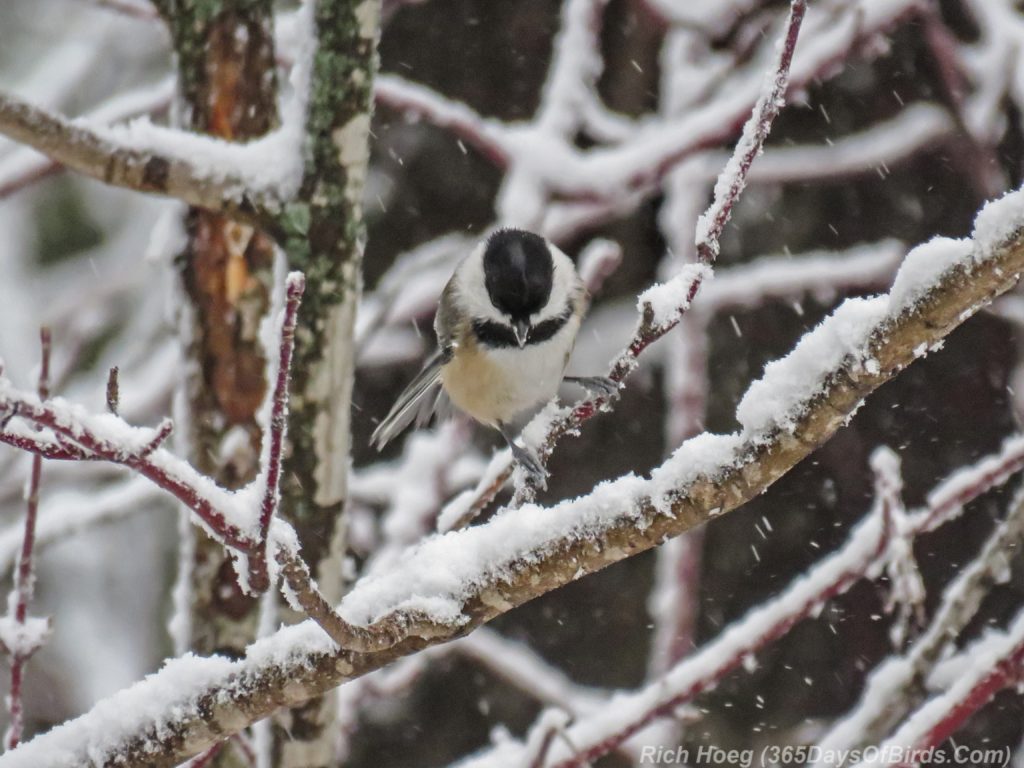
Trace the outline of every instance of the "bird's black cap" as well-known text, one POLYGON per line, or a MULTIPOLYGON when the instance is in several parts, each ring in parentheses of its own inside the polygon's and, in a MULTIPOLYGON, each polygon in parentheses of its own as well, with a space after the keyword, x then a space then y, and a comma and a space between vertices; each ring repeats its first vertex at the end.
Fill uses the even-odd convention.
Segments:
POLYGON ((497 309, 515 320, 526 321, 530 315, 540 311, 546 305, 551 293, 554 267, 552 257, 546 241, 540 236, 524 230, 505 228, 493 233, 487 241, 483 258, 485 285, 492 303, 497 309))

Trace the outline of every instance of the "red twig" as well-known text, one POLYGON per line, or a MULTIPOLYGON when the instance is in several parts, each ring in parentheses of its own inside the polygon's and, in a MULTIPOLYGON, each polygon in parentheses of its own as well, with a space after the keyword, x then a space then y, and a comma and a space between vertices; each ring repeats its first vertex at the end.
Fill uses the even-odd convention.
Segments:
MULTIPOLYGON (((986 676, 981 680, 934 725, 914 747, 921 752, 939 745, 956 732, 965 721, 1003 689, 1019 685, 1024 677, 1021 672, 1024 667, 1024 641, 1013 648, 1009 654, 1000 659, 986 676)), ((917 763, 901 763, 900 766, 909 766, 917 763)))
POLYGON ((792 0, 778 61, 773 74, 772 87, 762 94, 745 126, 734 155, 720 177, 715 189, 715 198, 711 206, 698 223, 697 256, 700 263, 711 264, 719 253, 720 238, 729 219, 733 208, 746 183, 746 177, 755 158, 760 154, 773 122, 785 100, 789 71, 795 50, 802 21, 806 12, 806 0, 792 0))
POLYGON ((142 457, 147 457, 157 450, 163 444, 173 431, 173 422, 169 419, 165 418, 158 427, 156 435, 140 450, 139 455, 142 457))
POLYGON ((288 391, 298 313, 305 286, 305 278, 300 272, 292 272, 287 279, 285 305, 279 340, 279 357, 271 403, 270 416, 263 439, 267 447, 263 471, 264 492, 260 510, 259 531, 255 551, 249 561, 249 585, 254 590, 265 591, 269 586, 266 555, 267 541, 270 524, 279 504, 279 487, 282 450, 287 429, 288 391))
MULTIPOLYGON (((744 132, 744 137, 736 147, 736 152, 725 173, 734 165, 733 178, 728 184, 716 186, 715 199, 705 216, 712 224, 698 240, 698 259, 710 267, 719 250, 718 239, 734 205, 744 187, 745 179, 753 160, 759 152, 785 97, 789 70, 806 7, 806 0, 792 0, 782 48, 773 77, 773 87, 758 102, 744 132)), ((611 380, 620 384, 637 367, 639 354, 678 325, 684 311, 690 306, 702 285, 705 274, 698 272, 691 282, 676 314, 668 322, 656 322, 653 308, 648 304, 644 305, 639 325, 630 344, 614 362, 608 375, 611 380)), ((539 461, 545 462, 561 437, 568 433, 576 433, 582 424, 609 404, 608 398, 599 396, 576 404, 571 412, 554 420, 537 450, 539 461)), ((453 527, 463 527, 486 507, 511 476, 513 468, 511 462, 486 489, 482 489, 465 515, 453 527)), ((517 495, 516 501, 521 502, 530 498, 532 492, 528 487, 525 492, 517 495)))
POLYGON ((90 455, 78 447, 64 443, 49 441, 41 437, 37 439, 17 434, 0 431, 0 441, 26 452, 39 456, 44 459, 55 460, 85 461, 100 458, 90 455))
POLYGON ((252 552, 253 541, 245 532, 227 520, 224 514, 185 476, 157 459, 161 457, 161 451, 126 451, 124 447, 104 439, 81 423, 69 424, 50 404, 17 400, 18 416, 41 427, 49 429, 68 443, 56 443, 42 436, 34 445, 23 436, 0 431, 0 442, 4 442, 34 453, 44 455, 58 453, 58 448, 68 454, 64 458, 79 458, 73 453, 80 450, 87 456, 128 467, 171 494, 197 514, 226 545, 245 553, 252 552))
MULTIPOLYGON (((28 617, 28 609, 34 593, 34 580, 33 559, 42 462, 42 456, 33 455, 26 507, 24 532, 11 600, 14 604, 15 631, 24 630, 28 617)), ((17 746, 22 736, 24 725, 23 696, 23 681, 25 664, 38 647, 39 640, 30 643, 23 634, 14 646, 7 649, 11 655, 10 689, 8 699, 10 723, 5 740, 5 746, 8 751, 17 746)), ((44 327, 40 330, 41 362, 38 384, 38 394, 41 399, 46 399, 49 395, 51 336, 49 329, 44 327)))

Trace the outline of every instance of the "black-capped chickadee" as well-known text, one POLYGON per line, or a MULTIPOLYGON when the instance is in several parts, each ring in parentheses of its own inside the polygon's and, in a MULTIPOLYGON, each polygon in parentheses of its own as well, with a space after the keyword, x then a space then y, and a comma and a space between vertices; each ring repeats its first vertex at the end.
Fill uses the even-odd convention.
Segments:
POLYGON ((507 227, 497 231, 480 243, 457 267, 443 291, 434 320, 439 349, 426 363, 374 432, 371 441, 380 449, 414 420, 424 424, 447 397, 456 407, 477 421, 497 429, 509 445, 515 458, 538 481, 547 475, 535 455, 516 445, 508 425, 517 415, 554 397, 563 378, 606 396, 616 393, 618 385, 604 377, 563 377, 589 297, 572 261, 560 249, 537 234, 507 227))

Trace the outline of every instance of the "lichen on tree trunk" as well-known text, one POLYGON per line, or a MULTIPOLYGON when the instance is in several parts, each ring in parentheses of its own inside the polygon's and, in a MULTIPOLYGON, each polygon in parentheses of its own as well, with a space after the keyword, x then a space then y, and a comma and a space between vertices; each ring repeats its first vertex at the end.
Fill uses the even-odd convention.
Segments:
MULTIPOLYGON (((297 530, 304 556, 327 599, 337 602, 344 590, 343 564, 346 551, 344 514, 351 443, 350 413, 354 368, 354 323, 361 292, 362 257, 365 237, 361 203, 368 160, 373 78, 376 71, 380 0, 319 0, 314 21, 318 44, 313 60, 307 122, 307 162, 298 202, 290 204, 281 221, 290 268, 304 271, 307 285, 297 330, 289 432, 290 447, 282 483, 282 508, 297 530)), ((334 698, 330 696, 277 715, 274 766, 325 766, 334 765, 334 698)))
MULTIPOLYGON (((345 542, 343 518, 350 449, 350 403, 354 373, 353 330, 361 289, 361 264, 364 241, 361 201, 369 154, 368 144, 380 9, 380 0, 318 0, 313 7, 317 43, 311 67, 305 174, 299 194, 285 206, 273 230, 292 268, 305 272, 307 287, 297 327, 288 440, 282 486, 282 510, 298 531, 303 554, 327 599, 336 600, 342 595, 345 542)), ((252 478, 260 450, 254 416, 264 390, 262 353, 254 332, 267 308, 272 245, 268 236, 209 212, 193 211, 188 215, 189 246, 179 261, 194 320, 189 352, 195 368, 190 388, 193 461, 224 484, 237 487, 252 478)), ((276 122, 271 3, 267 0, 156 0, 170 28, 179 65, 183 100, 190 128, 232 139, 245 139, 265 133, 276 122)), ((201 652, 241 653, 255 630, 256 601, 241 594, 219 548, 199 534, 193 564, 192 647, 201 652)), ((332 696, 277 715, 272 765, 310 767, 335 765, 332 696)))

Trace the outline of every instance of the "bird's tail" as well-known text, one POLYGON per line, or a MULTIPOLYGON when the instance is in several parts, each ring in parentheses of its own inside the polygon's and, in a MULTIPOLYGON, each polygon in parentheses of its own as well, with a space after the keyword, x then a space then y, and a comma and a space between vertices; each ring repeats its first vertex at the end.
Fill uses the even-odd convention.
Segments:
POLYGON ((371 438, 371 443, 379 450, 400 433, 414 420, 421 424, 429 419, 434 410, 437 398, 431 396, 439 385, 443 354, 439 351, 427 361, 419 373, 397 399, 387 416, 376 428, 371 438))

